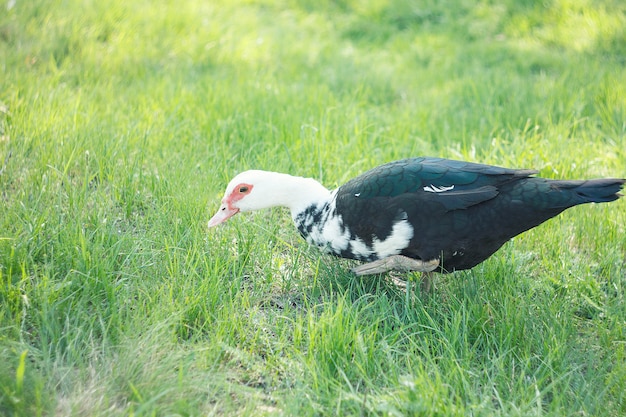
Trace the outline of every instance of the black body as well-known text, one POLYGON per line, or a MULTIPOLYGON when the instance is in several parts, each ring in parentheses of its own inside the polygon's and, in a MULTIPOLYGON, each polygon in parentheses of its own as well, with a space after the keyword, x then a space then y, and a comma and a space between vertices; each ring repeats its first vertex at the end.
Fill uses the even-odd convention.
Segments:
POLYGON ((371 245, 373 239, 385 240, 391 232, 394 223, 406 218, 414 230, 414 236, 400 254, 425 261, 440 259, 440 272, 468 269, 485 260, 511 238, 546 221, 568 208, 582 203, 614 201, 618 198, 625 179, 600 179, 575 181, 555 180, 532 177, 537 171, 510 169, 438 158, 414 158, 389 163, 373 169, 350 181, 338 189, 336 199, 336 212, 342 216, 344 224, 351 234, 371 245))

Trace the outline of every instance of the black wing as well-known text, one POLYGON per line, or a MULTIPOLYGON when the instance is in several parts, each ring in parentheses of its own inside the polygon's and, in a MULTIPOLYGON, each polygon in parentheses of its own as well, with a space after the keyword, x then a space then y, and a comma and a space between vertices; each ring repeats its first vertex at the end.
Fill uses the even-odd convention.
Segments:
POLYGON ((344 223, 354 235, 369 243, 375 238, 383 240, 391 233, 394 223, 407 218, 414 226, 426 227, 429 223, 435 225, 447 212, 465 209, 496 197, 500 186, 514 180, 525 178, 537 172, 532 170, 517 170, 439 158, 414 158, 389 163, 373 169, 351 180, 338 189, 336 199, 337 212, 342 215, 344 223))

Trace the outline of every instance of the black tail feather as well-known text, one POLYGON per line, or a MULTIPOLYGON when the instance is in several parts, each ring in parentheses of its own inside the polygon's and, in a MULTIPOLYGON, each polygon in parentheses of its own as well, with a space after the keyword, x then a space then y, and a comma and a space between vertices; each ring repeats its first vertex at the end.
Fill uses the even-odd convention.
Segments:
POLYGON ((623 187, 626 179, 606 178, 608 179, 595 179, 579 181, 559 181, 558 188, 569 188, 578 195, 580 199, 580 203, 589 203, 593 202, 598 203, 615 201, 622 196, 619 192, 623 187))

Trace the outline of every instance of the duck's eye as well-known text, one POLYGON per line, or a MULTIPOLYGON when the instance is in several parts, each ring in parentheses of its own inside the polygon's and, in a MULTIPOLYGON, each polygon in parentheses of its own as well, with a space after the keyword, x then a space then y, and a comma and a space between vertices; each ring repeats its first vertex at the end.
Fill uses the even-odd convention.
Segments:
POLYGON ((242 193, 244 193, 248 191, 250 189, 246 186, 243 186, 239 188, 239 192, 242 193))

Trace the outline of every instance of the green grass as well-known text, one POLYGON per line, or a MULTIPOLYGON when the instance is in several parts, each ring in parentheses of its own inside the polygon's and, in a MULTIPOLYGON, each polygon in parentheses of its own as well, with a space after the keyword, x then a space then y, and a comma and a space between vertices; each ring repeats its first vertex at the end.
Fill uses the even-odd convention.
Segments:
POLYGON ((0 314, 0 416, 288 415, 475 416, 581 415, 614 416, 626 414, 626 201, 575 208, 510 242, 492 258, 470 271, 437 277, 432 296, 401 292, 383 278, 357 279, 348 273, 351 263, 319 254, 300 240, 285 211, 277 210, 239 216, 215 231, 205 229, 229 178, 243 169, 258 168, 316 177, 331 188, 373 166, 401 157, 431 155, 541 170, 542 175, 555 178, 626 177, 626 9, 622 1, 383 1, 135 1, 20 0, 0 4, 0 314))

